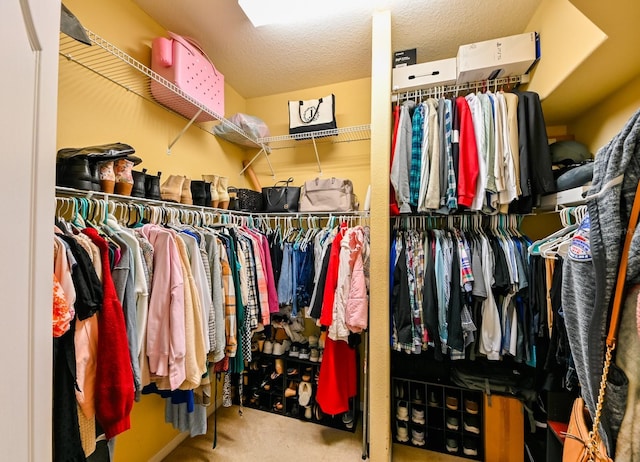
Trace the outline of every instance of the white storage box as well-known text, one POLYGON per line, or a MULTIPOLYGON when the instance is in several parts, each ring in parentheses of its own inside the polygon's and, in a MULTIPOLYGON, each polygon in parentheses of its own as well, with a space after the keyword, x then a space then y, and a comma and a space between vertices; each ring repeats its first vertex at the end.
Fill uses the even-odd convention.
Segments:
POLYGON ((538 60, 540 56, 539 35, 535 32, 522 34, 460 46, 457 55, 457 83, 473 82, 510 76, 526 74, 538 60))
POLYGON ((450 58, 441 60, 394 68, 392 72, 392 87, 393 91, 406 91, 429 88, 440 85, 447 85, 455 83, 457 74, 456 69, 456 58, 450 58))

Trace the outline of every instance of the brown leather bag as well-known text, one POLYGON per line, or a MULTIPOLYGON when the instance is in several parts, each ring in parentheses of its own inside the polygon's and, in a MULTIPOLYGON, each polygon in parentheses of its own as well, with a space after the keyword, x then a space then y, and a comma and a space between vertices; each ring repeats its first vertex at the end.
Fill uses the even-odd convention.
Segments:
MULTIPOLYGON (((591 440, 590 433, 592 426, 592 420, 583 400, 580 396, 574 402, 563 448, 563 462, 586 462, 590 460, 591 454, 589 446, 591 440)), ((607 456, 607 452, 603 443, 600 439, 593 460, 598 461, 614 462, 607 456)))
POLYGON ((605 358, 596 408, 596 416, 592 419, 582 397, 577 398, 574 402, 563 448, 563 462, 596 462, 601 461, 614 462, 608 455, 606 448, 599 434, 599 426, 605 394, 609 368, 616 345, 620 314, 623 299, 629 252, 632 239, 637 226, 640 213, 640 183, 639 181, 636 192, 621 254, 612 306, 611 318, 606 343, 605 358))

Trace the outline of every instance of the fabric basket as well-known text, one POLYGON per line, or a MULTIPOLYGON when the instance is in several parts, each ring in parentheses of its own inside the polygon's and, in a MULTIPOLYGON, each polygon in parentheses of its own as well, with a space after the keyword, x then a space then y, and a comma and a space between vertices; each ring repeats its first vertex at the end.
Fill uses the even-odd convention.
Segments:
MULTIPOLYGON (((176 86, 185 93, 221 117, 224 117, 224 76, 215 67, 195 40, 169 32, 170 38, 158 37, 153 40, 151 66, 152 70, 176 86)), ((154 79, 151 79, 150 89, 152 95, 159 103, 180 114, 190 119, 198 112, 199 108, 154 79)), ((210 121, 216 119, 209 114, 204 112, 196 118, 196 122, 210 121)))

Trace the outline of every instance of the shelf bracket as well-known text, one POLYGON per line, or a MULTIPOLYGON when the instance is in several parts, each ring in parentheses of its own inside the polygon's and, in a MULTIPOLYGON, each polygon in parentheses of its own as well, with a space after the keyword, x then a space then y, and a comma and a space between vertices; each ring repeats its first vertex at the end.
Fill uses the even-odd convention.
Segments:
POLYGON ((322 170, 319 157, 316 141, 315 137, 312 136, 311 139, 313 143, 314 150, 318 167, 319 174, 322 175, 322 170))
POLYGON ((263 144, 261 144, 261 147, 257 154, 255 154, 253 158, 246 164, 240 172, 239 175, 242 175, 246 170, 260 155, 264 153, 266 159, 270 169, 273 178, 274 180, 276 176, 269 158, 268 154, 268 148, 263 144))
POLYGON ((167 150, 167 154, 171 154, 171 149, 175 144, 189 128, 192 125, 202 112, 202 109, 199 109, 195 115, 191 118, 187 124, 178 134, 174 139, 168 146, 167 150))

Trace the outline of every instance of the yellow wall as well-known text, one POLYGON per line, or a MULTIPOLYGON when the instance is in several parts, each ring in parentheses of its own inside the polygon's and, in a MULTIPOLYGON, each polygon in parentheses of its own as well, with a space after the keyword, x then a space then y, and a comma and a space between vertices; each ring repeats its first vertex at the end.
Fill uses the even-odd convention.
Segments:
MULTIPOLYGON (((288 101, 316 99, 334 93, 336 102, 335 106, 336 120, 339 128, 368 124, 371 118, 371 80, 366 78, 298 91, 267 96, 247 100, 247 112, 261 118, 267 123, 272 136, 287 135, 289 124, 288 101)), ((323 178, 333 177, 348 178, 352 180, 362 208, 369 183, 370 141, 357 141, 331 144, 320 141, 317 146, 323 178)), ((313 147, 309 142, 297 142, 300 146, 284 149, 274 149, 270 157, 277 181, 293 177, 297 186, 320 175, 313 147)), ((269 186, 275 183, 265 158, 260 158, 252 166, 262 186, 269 186)), ((283 145, 274 143, 274 148, 283 145)))
MULTIPOLYGON (((146 168, 152 173, 161 170, 164 178, 171 174, 185 175, 194 179, 201 179, 202 174, 218 174, 233 177, 232 183, 238 186, 245 186, 244 178, 238 176, 245 153, 238 147, 219 139, 206 131, 192 127, 177 141, 168 155, 167 150, 170 143, 187 124, 187 120, 168 112, 162 107, 139 97, 61 57, 59 79, 59 109, 57 147, 78 147, 118 141, 132 145, 144 162, 137 169, 146 168)), ((69 0, 64 3, 79 19, 84 26, 146 65, 150 66, 150 44, 153 37, 166 35, 164 30, 130 0, 103 0, 88 2, 69 0)), ((245 101, 229 85, 225 85, 225 112, 229 114, 245 111, 245 101)))
POLYGON ((527 31, 537 31, 540 35, 541 59, 534 70, 529 90, 538 92, 542 100, 550 95, 578 66, 590 53, 606 39, 606 35, 599 29, 573 5, 567 0, 543 0, 525 29, 527 31))
POLYGON ((576 138, 587 145, 594 154, 622 129, 628 118, 640 108, 640 75, 635 79, 615 92, 600 103, 572 121, 570 125, 571 132, 575 134, 576 138))

